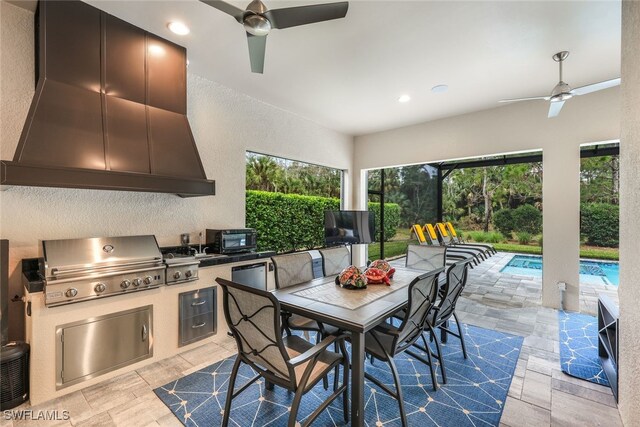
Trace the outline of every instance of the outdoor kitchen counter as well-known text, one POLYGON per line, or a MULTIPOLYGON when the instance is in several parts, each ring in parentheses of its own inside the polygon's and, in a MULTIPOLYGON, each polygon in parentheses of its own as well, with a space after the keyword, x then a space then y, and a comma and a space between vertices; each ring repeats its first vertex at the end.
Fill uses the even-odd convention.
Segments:
MULTIPOLYGON (((31 346, 30 367, 30 394, 31 404, 35 405, 140 368, 147 365, 192 349, 209 342, 217 342, 225 339, 227 330, 222 309, 222 292, 215 282, 216 276, 231 280, 231 267, 262 262, 268 263, 272 252, 212 258, 201 264, 199 271, 199 279, 195 281, 109 297, 54 307, 45 307, 43 290, 30 292, 28 284, 24 283, 27 306, 30 306, 31 315, 26 315, 26 338, 31 346), (142 307, 153 305, 153 353, 152 357, 80 383, 56 390, 56 330, 59 326, 87 319, 142 307), (213 286, 217 287, 217 333, 213 336, 178 348, 179 310, 179 294, 213 286)), ((273 272, 267 270, 267 288, 273 289, 275 281, 273 272)))

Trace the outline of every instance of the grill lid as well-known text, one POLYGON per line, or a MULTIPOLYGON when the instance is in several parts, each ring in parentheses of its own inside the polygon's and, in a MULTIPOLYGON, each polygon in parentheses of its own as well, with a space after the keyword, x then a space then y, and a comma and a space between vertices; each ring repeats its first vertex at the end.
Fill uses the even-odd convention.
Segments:
POLYGON ((46 279, 57 278, 63 275, 79 275, 102 269, 124 270, 150 264, 162 265, 162 256, 154 235, 150 235, 136 236, 104 237, 95 238, 77 239, 48 240, 42 242, 46 279))

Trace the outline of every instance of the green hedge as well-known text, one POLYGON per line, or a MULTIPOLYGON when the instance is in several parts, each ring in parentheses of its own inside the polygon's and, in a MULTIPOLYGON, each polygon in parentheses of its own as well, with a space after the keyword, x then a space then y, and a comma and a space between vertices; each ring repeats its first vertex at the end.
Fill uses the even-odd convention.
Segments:
POLYGON ((611 247, 618 247, 619 241, 619 207, 616 205, 601 203, 581 204, 581 233, 585 236, 587 244, 596 246, 611 247))
POLYGON ((499 210, 494 213, 492 220, 494 227, 499 231, 505 236, 509 238, 514 230, 513 213, 512 215, 513 210, 508 208, 499 210))
MULTIPOLYGON (((399 205, 394 203, 385 203, 384 220, 385 241, 389 240, 395 236, 400 223, 401 210, 399 205)), ((378 227, 380 215, 380 203, 368 202, 368 210, 374 213, 376 220, 376 232, 379 232, 378 227)))
POLYGON ((542 213, 538 209, 531 205, 523 205, 512 211, 513 229, 516 232, 526 232, 535 235, 541 233, 542 229, 542 213))
MULTIPOLYGON (((322 247, 324 243, 324 210, 338 210, 340 206, 340 199, 247 190, 246 195, 246 226, 257 230, 258 236, 258 250, 273 250, 277 252, 284 252, 322 247)), ((394 236, 400 220, 400 207, 396 204, 385 204, 385 230, 387 239, 394 236)), ((369 203, 369 209, 379 216, 379 203, 369 203)))

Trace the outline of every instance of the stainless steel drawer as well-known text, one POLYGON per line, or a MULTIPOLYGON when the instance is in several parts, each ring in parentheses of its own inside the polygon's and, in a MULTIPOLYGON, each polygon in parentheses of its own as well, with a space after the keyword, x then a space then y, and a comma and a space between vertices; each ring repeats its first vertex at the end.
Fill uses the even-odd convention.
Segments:
POLYGON ((152 305, 139 308, 88 319, 56 327, 57 345, 56 343, 57 389, 62 388, 97 376, 150 357, 153 353, 152 346, 153 339, 152 330, 152 305))
POLYGON ((208 288, 199 290, 180 294, 180 318, 187 318, 214 311, 215 304, 215 287, 208 288))
POLYGON ((180 305, 179 334, 179 347, 188 344, 215 334, 217 330, 216 319, 216 295, 217 286, 179 294, 180 305))
POLYGON ((200 314, 200 315, 181 320, 180 325, 180 344, 182 345, 189 344, 195 341, 197 341, 210 336, 216 333, 215 318, 213 313, 200 314))

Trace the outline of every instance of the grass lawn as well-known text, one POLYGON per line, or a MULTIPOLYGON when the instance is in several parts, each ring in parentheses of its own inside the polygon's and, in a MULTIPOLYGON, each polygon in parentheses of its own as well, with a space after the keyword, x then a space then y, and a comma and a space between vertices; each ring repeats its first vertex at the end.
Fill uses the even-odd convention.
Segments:
MULTIPOLYGON (((411 232, 407 229, 398 229, 395 237, 389 241, 385 242, 385 258, 394 258, 406 254, 408 244, 417 244, 417 240, 411 238, 411 232)), ((581 245, 580 250, 580 258, 598 259, 607 260, 619 260, 619 252, 617 248, 609 248, 581 245)), ((494 243, 493 245, 498 251, 537 255, 542 255, 542 249, 538 244, 522 245, 515 242, 507 243, 494 243)), ((380 258, 380 243, 369 244, 369 259, 374 260, 380 258)))

